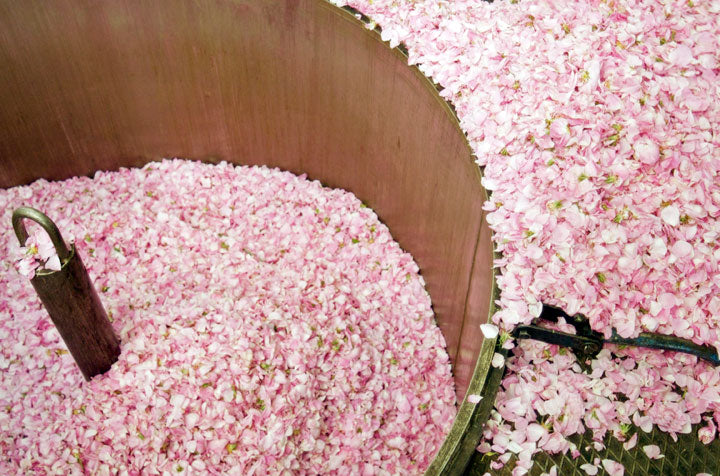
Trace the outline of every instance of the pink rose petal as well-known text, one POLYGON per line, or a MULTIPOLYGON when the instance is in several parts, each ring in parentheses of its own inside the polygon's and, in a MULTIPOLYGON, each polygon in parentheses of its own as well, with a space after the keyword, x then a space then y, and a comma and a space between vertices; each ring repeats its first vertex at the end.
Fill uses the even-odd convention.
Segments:
POLYGON ((476 404, 480 402, 482 398, 482 396, 475 394, 470 394, 469 396, 468 394, 467 400, 469 403, 476 404))
POLYGON ((493 324, 481 324, 480 327, 483 334, 485 338, 489 339, 493 339, 497 337, 499 332, 497 327, 493 324))
POLYGON ((625 471, 624 467, 621 463, 608 459, 602 459, 602 466, 607 472, 609 476, 623 476, 625 471))
POLYGON ((585 463, 579 466, 579 468, 583 470, 586 474, 590 476, 594 476, 597 475, 598 471, 598 467, 594 465, 585 463))
POLYGON ((665 456, 661 454, 660 449, 657 445, 645 445, 644 447, 643 445, 643 450, 649 459, 659 459, 664 457, 665 456))

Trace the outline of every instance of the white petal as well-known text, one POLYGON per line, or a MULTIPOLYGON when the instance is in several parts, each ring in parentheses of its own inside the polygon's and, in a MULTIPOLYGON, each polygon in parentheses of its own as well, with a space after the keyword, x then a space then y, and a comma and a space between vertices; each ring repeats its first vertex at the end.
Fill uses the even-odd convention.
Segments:
POLYGON ((467 400, 469 403, 476 404, 480 402, 482 398, 482 396, 475 394, 470 394, 469 396, 468 394, 467 400))
POLYGON ((497 327, 493 324, 481 324, 480 327, 483 334, 485 338, 490 339, 496 338, 498 335, 499 331, 497 327))

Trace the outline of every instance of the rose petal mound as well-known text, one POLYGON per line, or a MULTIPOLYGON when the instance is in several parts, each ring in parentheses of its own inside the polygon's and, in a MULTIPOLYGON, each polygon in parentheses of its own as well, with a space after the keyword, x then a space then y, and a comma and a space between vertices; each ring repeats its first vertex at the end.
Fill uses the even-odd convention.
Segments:
MULTIPOLYGON (((500 311, 492 318, 502 334, 538 316, 539 301, 558 306, 571 314, 584 313, 595 330, 632 338, 645 331, 673 335, 720 349, 720 140, 720 80, 720 4, 716 1, 676 1, 638 0, 557 2, 551 0, 463 1, 334 0, 358 9, 382 27, 382 38, 392 46, 404 42, 411 62, 443 87, 440 94, 452 102, 484 173, 483 182, 493 195, 484 206, 501 259, 497 260, 500 311)), ((577 451, 566 437, 591 430, 596 441, 611 433, 622 441, 632 437, 632 424, 648 432, 654 426, 675 436, 702 424, 698 438, 707 443, 715 439, 720 418, 720 370, 686 355, 642 349, 607 348, 593 364, 592 374, 583 373, 571 354, 554 346, 525 342, 515 348, 480 450, 500 454, 491 467, 496 468, 517 454, 516 475, 530 470, 535 452, 577 451), (549 432, 536 442, 529 439, 528 427, 540 421, 549 432)), ((611 474, 622 470, 609 459, 602 466, 611 474)))
POLYGON ((0 474, 185 474, 421 474, 444 439, 455 415, 455 393, 443 336, 435 324, 428 294, 411 255, 403 252, 373 212, 348 192, 323 188, 319 183, 275 170, 170 160, 53 184, 42 180, 27 186, 0 191, 3 261, 0 283, 0 452, 0 474), (21 205, 37 207, 54 219, 66 237, 72 235, 123 345, 121 357, 111 370, 86 384, 27 280, 12 268, 18 245, 9 226, 12 209, 21 205))

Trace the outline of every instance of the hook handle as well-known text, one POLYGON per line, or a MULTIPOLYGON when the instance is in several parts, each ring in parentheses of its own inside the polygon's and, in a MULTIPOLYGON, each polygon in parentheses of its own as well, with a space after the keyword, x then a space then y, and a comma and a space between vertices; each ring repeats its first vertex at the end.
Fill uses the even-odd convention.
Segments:
POLYGON ((55 248, 61 262, 65 262, 70 256, 70 252, 57 226, 48 216, 36 209, 29 207, 20 207, 13 211, 12 220, 13 229, 20 243, 23 247, 28 238, 28 234, 23 219, 29 219, 40 225, 48 234, 55 248))

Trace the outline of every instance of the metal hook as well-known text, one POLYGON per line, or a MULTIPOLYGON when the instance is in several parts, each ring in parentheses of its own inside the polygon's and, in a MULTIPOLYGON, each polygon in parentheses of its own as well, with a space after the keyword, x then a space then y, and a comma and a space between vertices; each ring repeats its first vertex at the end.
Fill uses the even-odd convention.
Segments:
POLYGON ((21 246, 24 246, 28 236, 26 228, 23 221, 25 219, 29 219, 40 225, 48 234, 55 248, 61 263, 64 263, 70 256, 70 252, 57 226, 48 216, 36 209, 29 207, 20 207, 13 212, 12 219, 13 228, 21 246))

